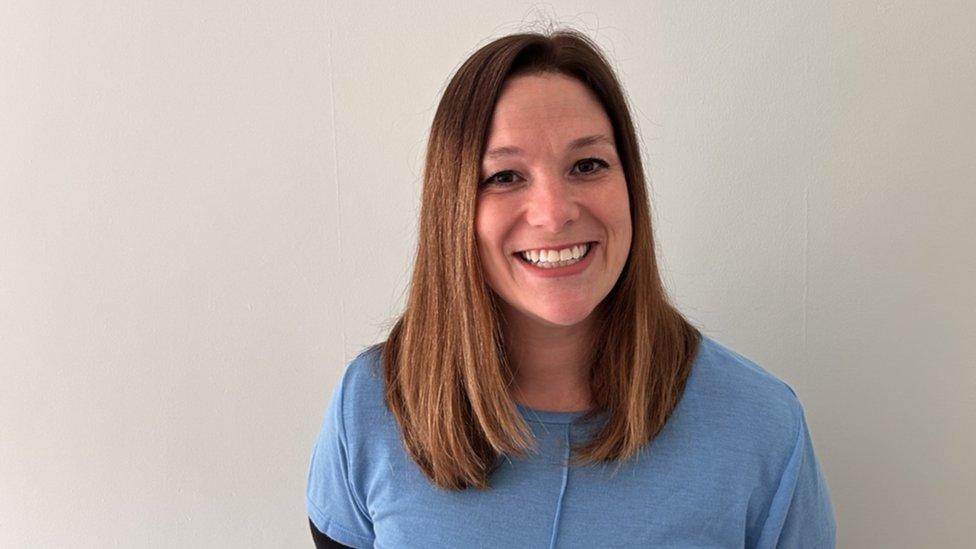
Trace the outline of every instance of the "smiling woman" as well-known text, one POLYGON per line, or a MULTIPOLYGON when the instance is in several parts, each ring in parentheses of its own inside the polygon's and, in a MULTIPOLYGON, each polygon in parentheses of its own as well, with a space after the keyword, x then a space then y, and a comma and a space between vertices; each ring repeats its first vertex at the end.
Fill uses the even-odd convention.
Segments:
POLYGON ((793 389, 751 361, 703 335, 671 304, 661 283, 637 138, 623 92, 606 59, 586 36, 568 31, 509 35, 485 45, 466 60, 447 86, 435 115, 428 142, 417 252, 407 305, 385 342, 365 350, 349 365, 333 395, 310 462, 306 504, 317 545, 341 543, 352 547, 570 547, 625 546, 714 547, 833 547, 836 526, 826 484, 813 450, 802 407, 793 389))

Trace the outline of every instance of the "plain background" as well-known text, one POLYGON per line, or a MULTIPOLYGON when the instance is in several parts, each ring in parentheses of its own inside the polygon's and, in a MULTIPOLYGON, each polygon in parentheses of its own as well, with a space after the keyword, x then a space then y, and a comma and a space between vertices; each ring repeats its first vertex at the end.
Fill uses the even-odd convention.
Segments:
POLYGON ((976 7, 970 2, 477 2, 369 3, 359 2, 21 2, 0 3, 0 547, 309 547, 303 498, 309 455, 333 386, 349 360, 384 334, 402 305, 412 263, 425 140, 440 93, 464 58, 494 37, 516 31, 569 24, 591 35, 611 57, 629 95, 641 134, 664 278, 679 307, 707 334, 759 363, 798 391, 833 498, 842 548, 970 547, 976 510, 976 370, 973 357, 976 265, 976 7))

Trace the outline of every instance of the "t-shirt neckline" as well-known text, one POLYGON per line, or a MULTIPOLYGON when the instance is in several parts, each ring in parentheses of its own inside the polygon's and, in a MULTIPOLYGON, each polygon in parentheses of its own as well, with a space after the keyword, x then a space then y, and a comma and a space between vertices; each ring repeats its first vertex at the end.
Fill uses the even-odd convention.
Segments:
POLYGON ((571 423, 581 417, 588 413, 588 411, 547 411, 530 408, 521 404, 516 402, 517 408, 526 420, 547 423, 553 423, 566 424, 571 423))

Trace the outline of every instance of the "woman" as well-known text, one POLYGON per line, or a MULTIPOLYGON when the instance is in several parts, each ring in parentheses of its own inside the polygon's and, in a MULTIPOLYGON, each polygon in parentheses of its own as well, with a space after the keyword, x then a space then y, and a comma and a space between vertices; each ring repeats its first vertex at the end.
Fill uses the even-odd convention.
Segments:
POLYGON ((311 459, 306 503, 317 546, 388 547, 832 547, 836 529, 827 487, 813 450, 802 407, 791 388, 752 362, 702 335, 669 302, 659 276, 638 142, 622 90, 609 65, 591 40, 573 31, 505 36, 477 50, 454 75, 437 108, 428 143, 417 255, 407 307, 385 342, 366 350, 350 364, 335 391, 311 459))

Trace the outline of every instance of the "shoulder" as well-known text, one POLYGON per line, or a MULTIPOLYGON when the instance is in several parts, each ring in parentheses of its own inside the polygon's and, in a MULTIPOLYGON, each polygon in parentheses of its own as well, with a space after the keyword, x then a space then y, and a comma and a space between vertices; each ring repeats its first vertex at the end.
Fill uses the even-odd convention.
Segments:
POLYGON ((391 421, 392 417, 385 405, 384 396, 384 383, 382 353, 383 342, 369 347, 362 351, 347 365, 335 390, 336 405, 340 412, 344 432, 350 447, 355 447, 361 442, 369 441, 370 432, 375 434, 375 429, 391 421))
POLYGON ((698 374, 698 381, 706 385, 709 390, 718 391, 720 396, 740 397, 748 401, 758 400, 769 405, 791 408, 797 404, 797 396, 791 386, 756 362, 707 336, 703 335, 693 367, 692 375, 698 374))
POLYGON ((346 367, 340 381, 341 392, 344 400, 357 401, 366 396, 377 391, 382 391, 383 375, 382 349, 384 343, 380 343, 371 346, 360 352, 346 367))
POLYGON ((371 546, 373 538, 372 519, 369 511, 370 489, 378 461, 373 457, 383 450, 381 438, 368 436, 378 431, 385 418, 372 412, 376 407, 375 398, 382 407, 382 384, 378 366, 381 362, 379 354, 371 347, 347 364, 333 392, 310 460, 306 492, 306 505, 309 516, 317 528, 331 538, 346 544, 359 547, 371 546))
POLYGON ((706 417, 709 421, 746 440, 754 440, 757 445, 783 449, 792 448, 800 429, 803 411, 799 398, 791 386, 752 360, 703 334, 697 355, 693 363, 683 399, 687 399, 689 411, 706 417))
POLYGON ((354 417, 361 417, 363 409, 368 410, 376 406, 377 400, 383 402, 383 342, 366 348, 362 351, 346 365, 338 384, 334 398, 338 398, 344 414, 348 419, 350 412, 357 412, 354 417))

